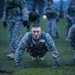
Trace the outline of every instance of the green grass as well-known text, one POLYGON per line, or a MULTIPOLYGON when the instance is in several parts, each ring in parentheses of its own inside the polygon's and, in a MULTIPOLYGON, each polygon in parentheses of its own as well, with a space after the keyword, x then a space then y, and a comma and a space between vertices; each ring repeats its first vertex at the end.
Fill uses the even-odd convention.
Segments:
MULTIPOLYGON (((49 52, 46 54, 45 59, 44 61, 33 61, 31 60, 31 56, 29 55, 25 52, 23 56, 22 64, 26 67, 28 68, 24 69, 19 69, 15 68, 15 61, 13 60, 9 60, 6 56, 9 52, 10 51, 9 48, 10 50, 9 45, 9 32, 8 30, 3 28, 1 21, 0 24, 0 68, 10 70, 12 71, 12 74, 6 74, 0 73, 0 75, 75 75, 75 66, 73 62, 73 59, 74 51, 71 46, 70 46, 68 42, 65 41, 66 35, 66 25, 65 27, 66 22, 65 19, 61 19, 57 24, 57 25, 59 32, 59 37, 61 38, 57 39, 54 39, 56 46, 57 49, 59 53, 60 63, 60 67, 55 69, 51 69, 50 67, 54 64, 52 57, 49 52)), ((42 20, 40 24, 42 28, 42 30, 45 30, 46 25, 46 21, 44 20, 42 20)), ((23 31, 22 33, 24 36, 25 30, 27 28, 23 28, 23 31)))

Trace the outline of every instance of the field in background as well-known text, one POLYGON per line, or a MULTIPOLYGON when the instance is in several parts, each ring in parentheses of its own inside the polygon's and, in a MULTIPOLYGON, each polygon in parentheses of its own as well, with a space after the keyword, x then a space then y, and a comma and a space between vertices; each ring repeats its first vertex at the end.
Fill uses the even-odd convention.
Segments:
MULTIPOLYGON (((65 23, 66 23, 65 19, 61 19, 57 24, 58 24, 57 27, 58 27, 59 35, 59 39, 54 39, 56 46, 56 47, 59 52, 60 63, 60 67, 55 69, 52 69, 50 68, 54 63, 51 56, 49 52, 46 54, 45 59, 44 61, 32 61, 31 56, 27 54, 26 50, 23 56, 22 64, 26 67, 28 68, 24 69, 19 69, 15 68, 15 64, 14 60, 9 60, 6 55, 8 54, 10 50, 8 49, 10 49, 9 46, 9 34, 8 30, 3 28, 1 21, 0 24, 0 68, 10 70, 12 71, 12 74, 9 75, 75 75, 75 66, 73 62, 73 56, 75 52, 74 51, 71 46, 70 46, 68 42, 65 41, 66 35, 66 28, 65 23)), ((44 24, 46 24, 45 20, 42 20, 40 24, 42 28, 42 30, 45 30, 46 25, 44 24)), ((23 28, 23 30, 22 34, 24 35, 26 28, 23 28)), ((0 73, 0 75, 8 75, 10 74, 6 74, 0 73)))

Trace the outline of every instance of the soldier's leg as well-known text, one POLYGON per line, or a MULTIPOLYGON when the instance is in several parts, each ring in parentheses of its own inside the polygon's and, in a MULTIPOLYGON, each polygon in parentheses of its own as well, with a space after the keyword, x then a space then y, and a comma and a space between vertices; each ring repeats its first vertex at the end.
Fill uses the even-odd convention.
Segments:
POLYGON ((68 35, 69 29, 72 25, 70 21, 67 21, 66 26, 66 37, 68 35))
POLYGON ((51 36, 51 23, 49 19, 47 19, 46 22, 46 30, 51 36))
MULTIPOLYGON (((16 23, 10 22, 8 23, 9 35, 10 44, 11 46, 11 42, 13 34, 14 24, 16 23)), ((12 51, 10 47, 11 53, 13 50, 12 51)))
POLYGON ((11 46, 11 45, 13 34, 14 27, 15 25, 14 24, 16 23, 14 23, 10 20, 8 23, 9 34, 10 46, 10 52, 7 56, 7 57, 12 58, 14 58, 14 51, 11 46))
POLYGON ((13 35, 11 43, 11 47, 14 52, 16 51, 14 50, 16 50, 21 39, 21 34, 22 28, 23 26, 21 21, 17 21, 15 24, 14 30, 13 31, 13 35))
POLYGON ((67 38, 69 30, 72 25, 73 24, 69 21, 67 21, 66 24, 66 39, 64 40, 68 41, 68 38, 67 38))
POLYGON ((43 1, 39 0, 38 3, 40 16, 40 19, 42 19, 43 13, 43 9, 45 5, 45 1, 43 1))
POLYGON ((52 31, 51 30, 53 38, 57 38, 58 37, 58 33, 56 24, 56 20, 54 19, 52 19, 52 29, 51 27, 52 31))

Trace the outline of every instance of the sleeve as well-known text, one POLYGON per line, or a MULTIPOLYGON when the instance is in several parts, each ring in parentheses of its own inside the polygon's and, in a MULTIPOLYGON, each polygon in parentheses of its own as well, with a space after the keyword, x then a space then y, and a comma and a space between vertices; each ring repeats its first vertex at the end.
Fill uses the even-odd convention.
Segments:
POLYGON ((43 15, 44 15, 48 14, 46 12, 46 5, 43 10, 43 15))
POLYGON ((57 50, 55 46, 55 44, 51 37, 47 32, 46 34, 46 40, 47 50, 50 51, 53 58, 55 62, 58 62, 59 60, 59 55, 57 50))
POLYGON ((27 47, 27 41, 29 33, 26 33, 20 42, 17 49, 16 50, 15 55, 15 59, 16 63, 20 63, 22 58, 22 56, 26 47, 27 47))
POLYGON ((56 16, 56 18, 59 18, 59 15, 60 13, 57 5, 55 4, 56 16))
POLYGON ((27 6, 27 4, 25 0, 21 0, 21 2, 22 14, 23 20, 29 21, 28 20, 29 16, 29 12, 27 6))
POLYGON ((6 22, 7 18, 7 8, 6 3, 7 5, 7 0, 5 0, 4 5, 4 9, 3 13, 2 22, 6 22))
POLYGON ((75 30, 75 25, 73 25, 69 30, 68 37, 70 44, 72 41, 74 37, 75 39, 75 34, 74 36, 75 30))
POLYGON ((72 17, 68 14, 68 10, 69 8, 68 6, 65 10, 64 15, 67 19, 72 20, 72 17))

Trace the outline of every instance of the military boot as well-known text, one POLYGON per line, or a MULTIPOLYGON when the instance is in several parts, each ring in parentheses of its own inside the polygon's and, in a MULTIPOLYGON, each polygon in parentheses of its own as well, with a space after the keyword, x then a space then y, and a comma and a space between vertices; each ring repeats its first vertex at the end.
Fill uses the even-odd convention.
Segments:
POLYGON ((44 59, 44 57, 38 57, 37 61, 38 60, 39 60, 43 61, 44 59))
POLYGON ((14 59, 15 55, 14 53, 11 53, 7 55, 8 58, 13 59, 14 59))
POLYGON ((38 58, 40 57, 34 58, 36 57, 32 57, 32 60, 39 60, 43 61, 44 59, 44 57, 38 58))
POLYGON ((50 68, 54 68, 52 69, 56 68, 60 67, 60 66, 59 62, 55 62, 55 65, 50 68))

